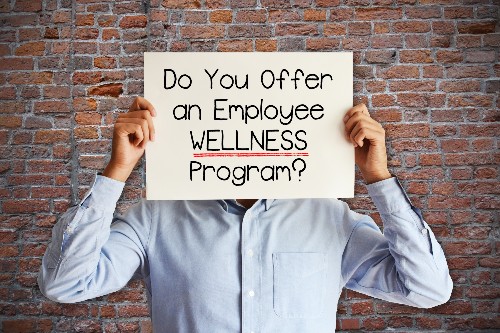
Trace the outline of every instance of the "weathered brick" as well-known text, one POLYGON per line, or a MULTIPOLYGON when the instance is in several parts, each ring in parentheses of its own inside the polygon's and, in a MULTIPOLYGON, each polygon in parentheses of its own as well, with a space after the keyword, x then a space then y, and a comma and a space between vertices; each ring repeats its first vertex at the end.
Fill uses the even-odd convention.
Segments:
POLYGON ((369 20, 367 21, 376 20, 383 20, 398 19, 402 18, 402 8, 382 7, 363 8, 361 7, 356 9, 355 15, 356 19, 363 20, 369 20))
POLYGON ((218 51, 227 52, 239 52, 243 51, 248 52, 252 51, 253 47, 253 44, 251 40, 223 40, 219 42, 217 49, 218 51))
POLYGON ((263 52, 261 51, 269 52, 276 51, 277 47, 277 41, 273 39, 257 39, 255 42, 255 50, 263 52))
POLYGON ((46 44, 45 42, 28 42, 30 43, 25 43, 16 48, 15 53, 15 55, 22 56, 41 56, 45 54, 46 44))
POLYGON ((164 0, 162 4, 165 8, 200 8, 201 6, 200 1, 198 0, 164 0))
POLYGON ((495 21, 487 21, 483 22, 458 22, 457 25, 457 29, 459 33, 466 34, 477 34, 494 33, 496 24, 495 21))
POLYGON ((181 27, 180 31, 182 38, 197 39, 212 38, 223 37, 224 33, 224 27, 220 26, 214 26, 209 25, 205 26, 189 26, 181 27))
POLYGON ((37 112, 53 112, 57 113, 64 112, 69 112, 70 108, 67 102, 65 101, 36 101, 34 105, 34 111, 37 112))
POLYGON ((109 84, 105 84, 98 86, 90 87, 88 90, 89 95, 108 96, 113 97, 117 97, 122 94, 123 90, 123 84, 121 83, 111 83, 109 84))
POLYGON ((40 130, 35 133, 35 141, 33 142, 40 144, 52 143, 63 142, 68 142, 70 137, 70 132, 67 130, 40 130))
POLYGON ((209 18, 210 22, 215 23, 231 23, 232 21, 232 11, 230 10, 217 10, 211 12, 209 18))
POLYGON ((339 39, 329 38, 308 38, 306 41, 306 48, 309 50, 322 50, 337 49, 340 45, 340 41, 339 39))
POLYGON ((277 36, 296 35, 316 35, 318 32, 318 26, 315 24, 293 23, 278 23, 275 28, 275 32, 277 36))

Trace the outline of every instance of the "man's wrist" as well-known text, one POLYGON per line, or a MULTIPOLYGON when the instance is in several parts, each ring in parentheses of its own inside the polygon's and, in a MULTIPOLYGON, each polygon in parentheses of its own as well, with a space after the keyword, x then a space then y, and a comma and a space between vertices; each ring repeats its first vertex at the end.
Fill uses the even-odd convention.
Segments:
POLYGON ((379 181, 380 181, 391 178, 392 176, 388 170, 380 171, 382 172, 372 173, 362 172, 364 178, 367 185, 375 183, 379 181))
POLYGON ((103 176, 119 181, 124 182, 126 182, 132 171, 133 170, 129 168, 119 167, 110 163, 106 166, 106 167, 102 173, 102 177, 103 176))

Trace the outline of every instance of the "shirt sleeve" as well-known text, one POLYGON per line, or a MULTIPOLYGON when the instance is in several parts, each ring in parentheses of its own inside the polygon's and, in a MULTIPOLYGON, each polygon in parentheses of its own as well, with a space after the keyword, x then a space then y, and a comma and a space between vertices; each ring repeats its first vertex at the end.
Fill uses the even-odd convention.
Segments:
POLYGON ((359 214, 349 210, 349 219, 354 226, 346 245, 342 259, 342 278, 347 288, 384 300, 424 308, 429 308, 442 304, 449 300, 453 286, 444 254, 428 224, 424 220, 419 209, 413 206, 397 178, 393 177, 388 179, 367 185, 368 191, 380 214, 383 221, 384 230, 383 234, 373 220, 368 216, 359 214))
POLYGON ((62 303, 73 303, 101 296, 121 289, 134 277, 144 276, 148 275, 147 252, 147 244, 149 237, 151 214, 149 203, 143 199, 131 207, 124 215, 114 214, 117 202, 123 190, 125 183, 100 175, 96 175, 94 183, 79 204, 71 207, 59 218, 52 230, 52 238, 42 259, 42 263, 37 279, 42 294, 54 301, 62 303))

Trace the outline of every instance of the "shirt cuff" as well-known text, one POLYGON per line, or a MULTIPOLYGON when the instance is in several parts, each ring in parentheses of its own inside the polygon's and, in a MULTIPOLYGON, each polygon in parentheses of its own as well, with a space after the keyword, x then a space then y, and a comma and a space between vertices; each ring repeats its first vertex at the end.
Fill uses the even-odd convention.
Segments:
POLYGON ((368 192, 378 210, 382 214, 386 213, 388 214, 402 210, 405 210, 412 207, 411 202, 397 178, 393 176, 393 177, 370 184, 367 185, 368 192))
POLYGON ((88 208, 89 207, 109 211, 109 210, 114 211, 116 206, 116 204, 122 193, 125 183, 108 177, 97 174, 95 177, 93 184, 84 197, 81 201, 81 205, 88 208))

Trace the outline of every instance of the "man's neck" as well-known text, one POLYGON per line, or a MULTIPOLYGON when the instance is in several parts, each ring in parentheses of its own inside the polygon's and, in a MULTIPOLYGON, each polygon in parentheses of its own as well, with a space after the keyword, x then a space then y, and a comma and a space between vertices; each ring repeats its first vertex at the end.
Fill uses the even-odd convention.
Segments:
POLYGON ((253 206, 253 204, 259 199, 236 199, 237 202, 242 205, 247 209, 248 209, 253 206))

